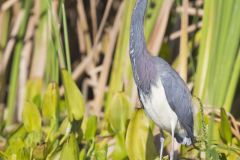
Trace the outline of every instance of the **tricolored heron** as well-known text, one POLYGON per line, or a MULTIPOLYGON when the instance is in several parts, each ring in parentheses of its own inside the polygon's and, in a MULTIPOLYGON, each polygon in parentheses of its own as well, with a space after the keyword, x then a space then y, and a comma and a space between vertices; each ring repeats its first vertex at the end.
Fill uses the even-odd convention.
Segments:
MULTIPOLYGON (((147 5, 147 0, 137 0, 132 16, 131 22, 130 43, 130 56, 134 77, 135 82, 137 86, 138 91, 140 100, 142 104, 146 114, 162 129, 167 131, 171 133, 172 137, 172 149, 170 157, 171 160, 173 159, 174 149, 174 137, 176 138, 177 142, 186 145, 192 145, 194 138, 193 131, 193 127, 192 98, 190 92, 185 83, 173 68, 165 61, 161 57, 152 56, 148 53, 144 36, 144 18, 145 12, 147 5)), ((163 145, 164 139, 162 135, 160 139, 161 144, 160 155, 160 159, 162 159, 163 145)))

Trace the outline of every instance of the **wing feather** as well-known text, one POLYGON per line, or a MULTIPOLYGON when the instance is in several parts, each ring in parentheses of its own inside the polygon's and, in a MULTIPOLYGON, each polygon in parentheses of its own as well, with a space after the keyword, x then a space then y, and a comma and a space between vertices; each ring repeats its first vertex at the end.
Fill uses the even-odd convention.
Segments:
POLYGON ((190 92, 185 83, 177 73, 171 67, 171 66, 166 63, 164 66, 164 70, 162 67, 160 74, 161 80, 162 81, 166 96, 167 99, 169 104, 172 109, 176 114, 181 124, 187 132, 189 137, 193 140, 194 140, 193 131, 193 125, 192 98, 190 92))

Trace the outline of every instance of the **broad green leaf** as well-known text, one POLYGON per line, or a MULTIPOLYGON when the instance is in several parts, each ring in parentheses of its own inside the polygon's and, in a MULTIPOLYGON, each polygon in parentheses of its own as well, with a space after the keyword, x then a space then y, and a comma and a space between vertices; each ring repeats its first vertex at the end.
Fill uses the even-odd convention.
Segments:
POLYGON ((223 141, 228 144, 231 144, 232 140, 232 135, 230 121, 229 123, 228 117, 224 109, 222 107, 221 109, 221 119, 220 128, 219 132, 220 130, 220 135, 223 141))
POLYGON ((59 128, 59 131, 62 135, 69 134, 69 133, 71 129, 71 124, 68 119, 69 118, 65 118, 62 122, 59 128))
POLYGON ((37 107, 34 103, 30 102, 26 102, 24 107, 22 116, 23 122, 25 128, 28 132, 32 132, 34 131, 39 132, 41 129, 41 117, 39 111, 37 107))
POLYGON ((58 85, 55 83, 53 82, 49 84, 47 88, 46 92, 43 98, 42 107, 42 112, 44 117, 48 119, 56 119, 56 113, 58 104, 59 94, 58 89, 58 85))
POLYGON ((110 155, 110 159, 118 160, 119 159, 125 159, 127 158, 127 154, 125 142, 125 138, 123 133, 119 134, 118 134, 114 137, 116 142, 114 146, 114 150, 111 156, 110 155))
POLYGON ((63 83, 65 91, 65 98, 67 107, 68 107, 69 118, 72 122, 73 119, 78 120, 82 119, 83 115, 85 110, 84 99, 80 91, 75 83, 72 79, 71 75, 65 70, 62 70, 62 75, 63 83))
POLYGON ((136 110, 136 111, 134 115, 129 124, 126 137, 126 147, 128 155, 130 160, 140 160, 151 159, 155 159, 156 155, 156 151, 153 140, 153 136, 150 129, 150 124, 149 120, 146 116, 142 108, 141 110, 136 110))
POLYGON ((42 85, 42 81, 43 80, 39 79, 35 78, 37 79, 32 79, 28 81, 26 85, 26 89, 25 100, 28 101, 35 103, 38 106, 40 106, 41 102, 41 97, 42 85))
POLYGON ((95 151, 94 150, 94 155, 96 160, 107 160, 107 150, 108 152, 107 148, 108 150, 108 146, 105 142, 104 144, 96 144, 95 151))
POLYGON ((79 150, 76 138, 75 137, 72 133, 69 138, 64 145, 61 153, 60 160, 68 160, 66 159, 73 160, 79 160, 79 150))
POLYGON ((60 141, 60 145, 61 144, 66 140, 67 140, 67 139, 69 136, 72 128, 72 124, 70 123, 68 118, 65 118, 61 125, 60 125, 59 129, 59 133, 63 135, 63 136, 60 141))
POLYGON ((57 140, 53 141, 52 143, 48 143, 47 150, 46 160, 55 159, 51 157, 55 156, 54 155, 59 145, 59 141, 57 140))
POLYGON ((90 143, 89 144, 89 145, 86 156, 88 159, 88 157, 92 157, 94 152, 95 146, 96 143, 93 141, 90 143))
POLYGON ((17 159, 22 160, 29 160, 30 158, 29 159, 30 155, 30 151, 28 149, 24 148, 20 150, 19 151, 17 154, 17 159))
POLYGON ((212 146, 213 147, 208 147, 210 148, 206 151, 207 159, 216 160, 220 160, 220 156, 217 150, 216 151, 216 147, 212 146))
POLYGON ((9 143, 13 143, 18 139, 24 139, 26 137, 27 133, 27 132, 24 126, 22 125, 21 125, 15 130, 17 131, 14 131, 10 137, 8 139, 9 143))
POLYGON ((82 149, 79 154, 79 160, 85 160, 86 158, 86 150, 84 149, 82 149))
POLYGON ((5 153, 9 155, 13 154, 17 154, 18 152, 24 148, 24 141, 22 139, 18 138, 17 140, 16 138, 14 142, 12 141, 9 143, 7 148, 5 152, 5 153))
POLYGON ((8 157, 8 155, 2 151, 0 151, 0 158, 3 159, 7 159, 8 157))
POLYGON ((95 116, 91 116, 87 119, 87 123, 86 121, 84 128, 83 126, 84 136, 84 138, 89 141, 90 140, 94 139, 97 129, 97 117, 95 116))
POLYGON ((121 92, 118 92, 113 95, 110 105, 107 111, 106 117, 108 121, 111 126, 112 130, 117 133, 125 133, 126 129, 126 123, 130 116, 132 110, 130 106, 129 102, 125 94, 121 92))
POLYGON ((30 153, 29 152, 25 147, 24 143, 22 139, 16 139, 15 142, 11 142, 8 146, 5 152, 8 157, 7 159, 12 160, 20 159, 21 160, 28 160, 30 156, 30 153))
POLYGON ((42 138, 42 134, 38 132, 33 132, 29 133, 26 137, 24 142, 25 142, 24 148, 25 147, 27 149, 31 149, 35 147, 39 144, 41 143, 42 138))
POLYGON ((228 154, 227 157, 222 157, 226 159, 222 159, 225 160, 229 160, 227 159, 232 160, 236 160, 234 159, 239 160, 239 151, 238 153, 234 152, 230 152, 229 156, 228 154))

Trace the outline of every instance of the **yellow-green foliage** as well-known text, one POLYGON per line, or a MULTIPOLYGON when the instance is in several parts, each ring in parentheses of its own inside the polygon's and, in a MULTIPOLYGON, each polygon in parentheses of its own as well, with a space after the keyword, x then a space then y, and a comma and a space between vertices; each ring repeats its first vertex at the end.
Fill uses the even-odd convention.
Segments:
MULTIPOLYGON (((136 101, 137 94, 133 79, 131 66, 128 53, 131 15, 136 0, 112 0, 105 1, 93 0, 89 1, 81 0, 72 1, 54 0, 16 0, 14 5, 10 0, 2 0, 0 4, 0 151, 0 160, 104 160, 110 159, 117 160, 152 160, 159 159, 159 130, 147 116, 141 107, 136 101), (18 18, 18 13, 23 15, 19 27, 14 35, 12 31, 18 18), (100 106, 99 113, 93 112, 95 106, 100 106), (102 99, 95 101, 98 97, 94 95, 101 95, 102 99), (115 13, 119 14, 120 19, 115 18, 115 13), (97 13, 104 8, 104 14, 97 13), (108 40, 116 37, 114 43, 108 40), (10 52, 6 59, 6 50, 10 52), (105 81, 101 79, 103 74, 105 81), (107 3, 106 7, 101 4, 107 3), (100 15, 105 15, 103 19, 100 15)), ((238 95, 237 87, 240 71, 240 50, 239 46, 240 34, 240 0, 205 0, 203 5, 199 7, 199 14, 195 6, 195 1, 190 1, 189 16, 196 16, 204 11, 203 17, 197 19, 198 23, 203 20, 202 28, 192 32, 199 43, 195 44, 194 40, 189 36, 188 44, 192 47, 185 60, 190 61, 188 77, 189 86, 193 86, 193 93, 200 98, 203 103, 195 108, 199 111, 195 117, 196 146, 180 147, 178 155, 180 159, 211 159, 215 160, 236 159, 240 156, 240 144, 239 123, 230 116, 229 112, 233 105, 234 95, 238 95), (216 110, 205 110, 208 105, 216 110), (195 62, 197 70, 193 70, 195 62)), ((146 41, 158 39, 153 30, 163 26, 164 18, 168 17, 162 7, 174 2, 169 0, 149 0, 145 21, 145 31, 146 41)), ((179 21, 178 17, 182 11, 181 1, 175 1, 171 9, 169 22, 160 53, 169 58, 174 56, 170 51, 175 49, 179 52, 178 48, 172 47, 168 40, 180 33, 182 31, 172 33, 179 21)), ((166 139, 164 145, 164 159, 168 159, 170 136, 167 132, 163 132, 166 139)), ((176 62, 181 63, 179 57, 176 62)))

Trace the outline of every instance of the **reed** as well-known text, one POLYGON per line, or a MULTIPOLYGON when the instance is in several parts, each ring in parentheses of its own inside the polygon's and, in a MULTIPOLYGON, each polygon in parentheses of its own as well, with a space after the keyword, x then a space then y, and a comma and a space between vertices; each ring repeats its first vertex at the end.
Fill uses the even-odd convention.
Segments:
MULTIPOLYGON (((28 0, 20 1, 2 0, 0 4, 0 144, 0 159, 21 159, 25 160, 42 159, 71 159, 75 160, 96 159, 100 160, 113 159, 159 159, 159 152, 156 143, 159 143, 159 130, 145 114, 138 100, 138 95, 133 79, 129 55, 129 36, 131 16, 136 0, 117 0, 101 1, 93 0, 89 1, 81 0, 72 1, 54 0, 28 0)), ((152 55, 166 58, 176 69, 186 82, 201 104, 196 106, 195 128, 197 148, 181 146, 178 153, 179 159, 237 159, 240 155, 240 135, 239 130, 240 124, 237 117, 233 117, 230 111, 236 109, 235 106, 239 106, 239 89, 240 51, 239 47, 240 33, 240 2, 236 0, 200 0, 196 1, 182 0, 149 0, 144 27, 148 49, 152 55)), ((167 154, 169 150, 170 137, 168 133, 164 133, 166 140, 164 144, 164 149, 167 154)), ((167 155, 163 158, 168 159, 167 155)), ((240 116, 237 112, 236 116, 240 116)))

